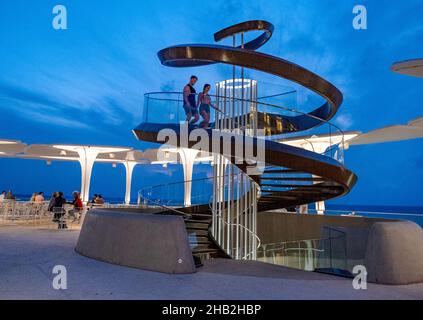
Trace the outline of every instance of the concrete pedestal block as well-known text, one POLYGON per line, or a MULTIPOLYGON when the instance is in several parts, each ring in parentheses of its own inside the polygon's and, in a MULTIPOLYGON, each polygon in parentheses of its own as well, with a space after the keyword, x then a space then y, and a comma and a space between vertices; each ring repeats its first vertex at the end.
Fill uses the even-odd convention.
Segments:
POLYGON ((374 224, 371 229, 368 240, 365 258, 365 264, 368 274, 368 281, 381 284, 392 285, 403 285, 423 282, 423 229, 415 223, 409 222, 380 222, 374 224))
POLYGON ((85 256, 107 262, 120 265, 165 273, 181 274, 194 273, 195 267, 183 217, 136 213, 130 213, 123 211, 114 211, 95 209, 89 211, 85 217, 75 251, 85 256))

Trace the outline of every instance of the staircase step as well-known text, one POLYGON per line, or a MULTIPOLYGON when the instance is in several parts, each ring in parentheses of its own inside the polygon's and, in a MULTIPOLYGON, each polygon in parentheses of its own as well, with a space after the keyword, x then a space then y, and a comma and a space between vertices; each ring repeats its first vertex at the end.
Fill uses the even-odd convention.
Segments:
POLYGON ((211 221, 212 217, 212 215, 210 214, 198 214, 196 213, 191 215, 191 219, 189 220, 198 220, 202 221, 207 220, 211 221))
POLYGON ((193 255, 204 254, 216 253, 220 253, 220 249, 216 248, 196 248, 192 251, 193 253, 193 255))
POLYGON ((208 229, 193 229, 187 228, 187 232, 189 236, 206 237, 208 237, 209 231, 208 233, 208 229))
POLYGON ((327 181, 327 180, 323 178, 309 177, 260 177, 260 179, 261 181, 266 180, 285 181, 302 181, 319 182, 323 182, 327 181))
POLYGON ((205 246, 209 246, 214 245, 209 239, 205 240, 200 240, 190 239, 189 244, 191 245, 195 245, 195 247, 205 246))
POLYGON ((210 223, 201 222, 195 221, 186 221, 185 224, 187 229, 202 230, 208 230, 210 223))
POLYGON ((190 242, 189 244, 194 253, 194 251, 200 249, 214 249, 215 247, 214 243, 213 243, 209 241, 207 242, 203 242, 205 243, 199 242, 190 242))
POLYGON ((322 188, 322 187, 316 184, 317 185, 308 185, 290 184, 276 184, 264 183, 266 184, 261 184, 261 187, 268 187, 285 188, 322 188))
POLYGON ((191 233, 187 236, 189 236, 189 240, 195 242, 193 241, 200 242, 210 242, 210 240, 208 236, 201 236, 194 234, 191 233))
POLYGON ((264 174, 268 174, 266 173, 273 174, 307 174, 306 172, 300 170, 282 169, 275 169, 273 168, 268 170, 266 169, 265 168, 264 174))

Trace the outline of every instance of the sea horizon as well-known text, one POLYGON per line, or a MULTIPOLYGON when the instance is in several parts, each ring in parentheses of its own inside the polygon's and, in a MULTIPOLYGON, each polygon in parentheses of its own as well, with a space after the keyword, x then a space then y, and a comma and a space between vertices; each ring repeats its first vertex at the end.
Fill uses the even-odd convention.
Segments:
MULTIPOLYGON (((350 211, 363 212, 386 213, 397 213, 414 214, 418 214, 423 215, 423 206, 393 205, 365 204, 336 204, 326 203, 326 210, 331 211, 350 211)), ((124 197, 118 196, 112 196, 102 195, 107 203, 115 204, 124 203, 124 197)), ((25 194, 15 194, 16 200, 21 201, 29 201, 32 195, 23 193, 25 194)), ((131 203, 137 203, 137 197, 131 197, 131 203)), ((65 199, 72 199, 72 194, 65 194, 65 199)), ((309 208, 313 210, 314 205, 310 203, 309 208)), ((50 195, 45 193, 45 199, 48 199, 50 195)))

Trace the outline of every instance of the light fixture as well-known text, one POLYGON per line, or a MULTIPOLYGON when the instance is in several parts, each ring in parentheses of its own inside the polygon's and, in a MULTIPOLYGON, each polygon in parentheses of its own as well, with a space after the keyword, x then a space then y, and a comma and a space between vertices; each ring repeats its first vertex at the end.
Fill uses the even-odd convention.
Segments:
POLYGON ((49 167, 52 163, 52 161, 51 160, 47 160, 46 163, 49 167))
POLYGON ((110 153, 109 156, 112 160, 113 159, 115 158, 115 154, 114 153, 110 153))
POLYGON ((117 166, 116 162, 115 164, 114 162, 112 165, 113 168, 116 168, 117 166))
POLYGON ((247 79, 243 78, 245 79, 229 79, 218 83, 218 86, 222 88, 226 87, 232 89, 237 89, 248 88, 252 86, 256 86, 257 85, 257 81, 255 80, 247 79))
POLYGON ((170 156, 170 152, 169 151, 165 151, 165 155, 164 153, 166 159, 168 159, 170 156))
POLYGON ((63 151, 60 151, 60 155, 62 156, 66 156, 67 154, 65 150, 61 150, 63 151))
POLYGON ((162 166, 164 167, 162 168, 167 168, 168 166, 167 162, 166 164, 165 162, 162 166))

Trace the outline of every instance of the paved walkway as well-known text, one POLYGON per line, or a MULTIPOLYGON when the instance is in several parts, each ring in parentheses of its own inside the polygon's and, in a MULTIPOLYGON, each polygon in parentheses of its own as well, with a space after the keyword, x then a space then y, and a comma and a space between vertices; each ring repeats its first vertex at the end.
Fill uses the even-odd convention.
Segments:
POLYGON ((299 271, 257 262, 244 262, 228 260, 214 260, 209 262, 194 275, 170 275, 116 266, 80 256, 73 249, 76 243, 79 231, 60 231, 53 229, 34 227, 12 227, 0 227, 0 299, 190 299, 223 299, 227 300, 236 299, 423 299, 423 284, 396 287, 388 286, 370 285, 366 291, 357 291, 352 288, 351 280, 318 274, 299 271), (66 265, 68 276, 68 289, 59 291, 53 289, 52 284, 53 276, 52 271, 55 265, 66 265))

